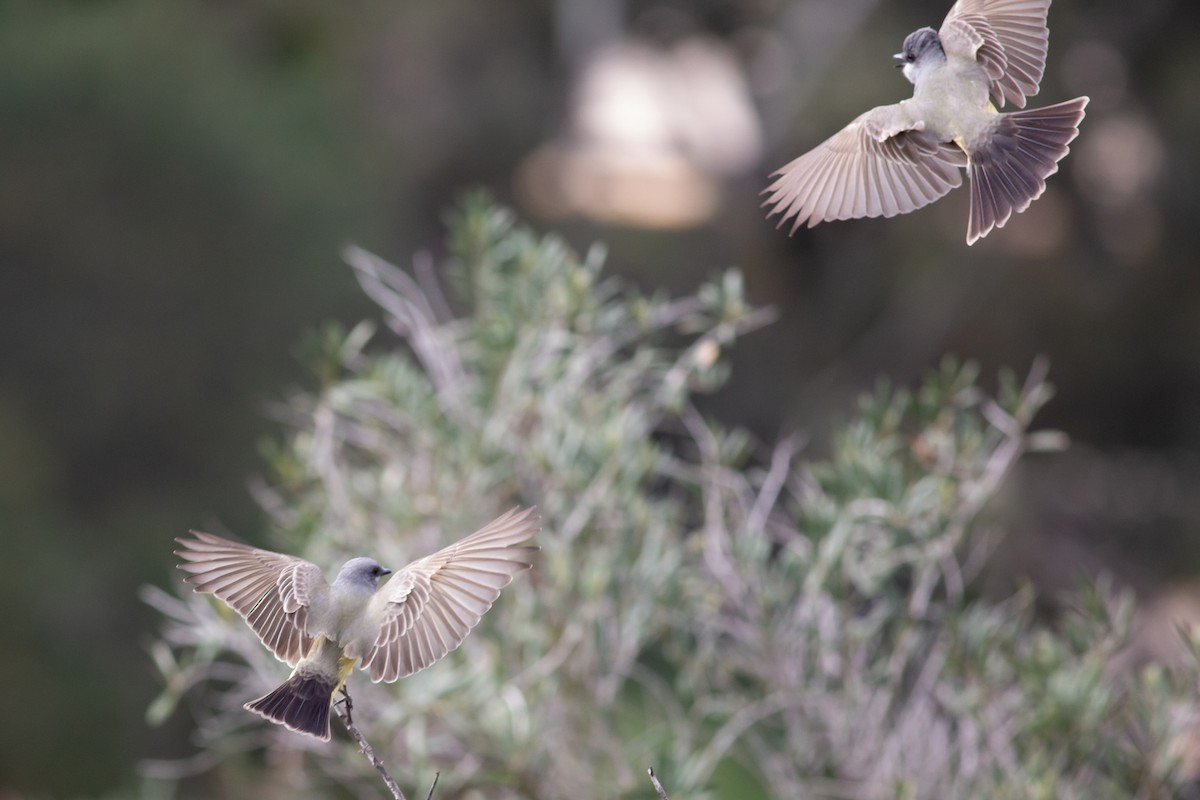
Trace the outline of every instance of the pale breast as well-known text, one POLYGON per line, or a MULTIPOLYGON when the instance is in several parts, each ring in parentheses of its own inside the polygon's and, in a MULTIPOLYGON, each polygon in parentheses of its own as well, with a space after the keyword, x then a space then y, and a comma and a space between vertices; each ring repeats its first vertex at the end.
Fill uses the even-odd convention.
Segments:
POLYGON ((951 59, 940 69, 924 76, 914 90, 914 103, 925 122, 926 129, 947 140, 962 139, 969 143, 988 133, 995 122, 996 113, 989 103, 986 75, 977 63, 951 59))

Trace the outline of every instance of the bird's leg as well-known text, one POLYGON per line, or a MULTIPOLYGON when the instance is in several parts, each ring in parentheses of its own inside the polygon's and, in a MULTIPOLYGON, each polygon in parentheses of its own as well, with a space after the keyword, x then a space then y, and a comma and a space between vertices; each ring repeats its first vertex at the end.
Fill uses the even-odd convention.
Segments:
POLYGON ((353 706, 351 698, 344 684, 339 690, 343 698, 334 701, 335 706, 339 705, 343 705, 345 714, 344 715, 348 722, 351 718, 351 713, 353 706))

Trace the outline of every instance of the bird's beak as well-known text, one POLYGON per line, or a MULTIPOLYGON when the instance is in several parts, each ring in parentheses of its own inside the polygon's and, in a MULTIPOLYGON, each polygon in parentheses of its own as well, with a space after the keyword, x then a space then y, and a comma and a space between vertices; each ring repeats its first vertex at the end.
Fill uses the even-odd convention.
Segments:
POLYGON ((895 65, 896 68, 903 68, 905 61, 905 57, 903 53, 898 53, 893 55, 893 58, 900 62, 895 65))
POLYGON ((392 570, 381 566, 382 573, 383 575, 387 575, 392 573, 392 570))

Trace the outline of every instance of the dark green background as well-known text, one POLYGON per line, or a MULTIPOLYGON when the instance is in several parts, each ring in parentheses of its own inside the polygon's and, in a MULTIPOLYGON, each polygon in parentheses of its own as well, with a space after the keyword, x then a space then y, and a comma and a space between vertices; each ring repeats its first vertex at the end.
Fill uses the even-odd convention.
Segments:
MULTIPOLYGON (((441 215, 460 192, 479 184, 510 200, 513 170, 522 157, 563 127, 572 65, 554 35, 566 3, 457 0, 410 2, 48 0, 0 3, 0 525, 5 579, 0 582, 0 682, 10 700, 0 721, 0 788, 59 795, 100 794, 133 784, 137 759, 188 754, 186 714, 159 731, 146 728, 143 711, 158 689, 145 649, 156 622, 136 596, 140 584, 171 582, 171 539, 191 526, 219 525, 259 538, 263 522, 246 487, 261 465, 255 447, 278 427, 268 419, 267 404, 307 381, 294 355, 303 333, 330 318, 352 323, 373 313, 337 253, 352 241, 403 265, 418 248, 441 249, 441 215)), ((1022 218, 970 249, 965 248, 966 191, 906 218, 831 224, 789 239, 762 218, 757 196, 766 174, 872 105, 902 99, 908 88, 889 62, 905 33, 943 17, 946 2, 854 3, 868 11, 837 55, 843 67, 807 75, 814 91, 801 109, 782 108, 779 96, 758 98, 777 124, 758 169, 728 184, 719 218, 699 230, 654 233, 553 221, 579 247, 605 239, 613 269, 646 286, 683 290, 732 263, 745 268, 751 299, 778 307, 781 322, 737 345, 732 382, 709 410, 766 438, 797 427, 819 434, 882 374, 907 383, 947 352, 1024 370, 1038 353, 1049 355, 1060 394, 1041 421, 1068 431, 1078 444, 1071 459, 1037 462, 1018 502, 1029 542, 1069 541, 1053 550, 1060 573, 1093 556, 1147 591, 1164 574, 1194 571, 1200 486, 1200 197, 1197 13, 1185 0, 1055 2, 1050 18, 1052 48, 1039 105, 1087 92, 1095 99, 1081 135, 1116 117, 1135 120, 1157 137, 1165 164, 1143 199, 1158 225, 1156 244, 1130 259, 1111 246, 1120 219, 1089 193, 1084 159, 1069 157, 1050 183, 1070 225, 1069 243, 1047 258, 1026 258, 1003 236, 1022 237, 1022 218), (1119 522, 1104 510, 1123 496, 1130 459, 1173 486, 1170 503, 1132 495, 1119 522), (1068 69, 1059 59, 1089 40, 1120 54, 1116 69, 1068 69)), ((634 30, 653 8, 672 8, 697 29, 744 44, 747 32, 776 30, 804 1, 628 3, 624 14, 634 30)))

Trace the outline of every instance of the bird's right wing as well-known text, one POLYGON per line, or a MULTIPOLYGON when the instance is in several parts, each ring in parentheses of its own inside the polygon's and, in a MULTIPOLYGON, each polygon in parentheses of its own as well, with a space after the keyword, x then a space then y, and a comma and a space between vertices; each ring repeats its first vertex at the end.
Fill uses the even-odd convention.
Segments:
POLYGON ((990 94, 997 107, 1003 107, 1006 101, 1023 109, 1027 97, 1037 94, 1044 70, 1048 44, 1047 14, 1050 0, 959 0, 947 15, 939 32, 939 37, 947 54, 977 61, 984 68, 990 83, 990 94))
POLYGON ((806 222, 810 228, 822 221, 869 217, 890 217, 928 205, 962 183, 959 167, 966 165, 961 149, 937 141, 936 137, 923 131, 922 122, 911 118, 907 102, 878 107, 859 116, 843 130, 774 173, 775 181, 763 192, 770 195, 763 204, 773 206, 768 215, 781 214, 779 226, 794 216, 790 234, 806 222))
POLYGON ((346 656, 362 658, 361 669, 369 670, 372 681, 393 681, 429 666, 460 645, 516 574, 531 567, 530 557, 539 548, 522 544, 536 533, 540 521, 532 508, 521 511, 514 508, 472 535, 436 553, 408 564, 377 592, 365 616, 371 627, 346 641, 346 656))
POLYGON ((174 553, 184 559, 177 567, 191 574, 184 580, 192 584, 197 592, 212 593, 224 601, 243 618, 277 658, 293 666, 307 653, 312 640, 306 629, 310 605, 315 600, 323 600, 329 588, 319 568, 304 559, 248 546, 198 531, 189 531, 194 539, 176 538, 182 547, 174 553))

